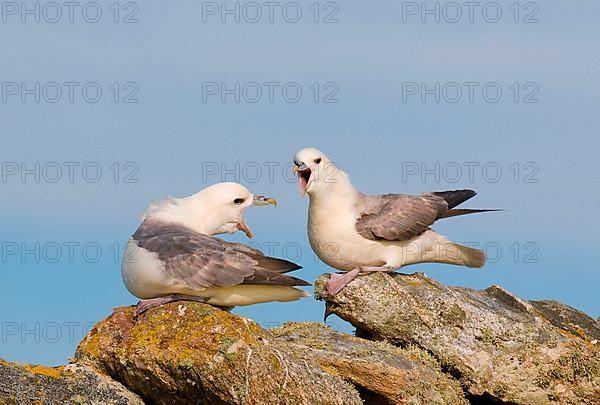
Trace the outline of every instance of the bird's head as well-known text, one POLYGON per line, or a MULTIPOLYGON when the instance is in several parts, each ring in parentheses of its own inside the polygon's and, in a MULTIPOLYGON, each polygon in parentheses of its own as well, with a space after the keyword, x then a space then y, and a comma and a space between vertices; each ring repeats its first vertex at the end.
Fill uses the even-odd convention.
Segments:
POLYGON ((322 152, 314 148, 306 148, 297 152, 294 156, 293 168, 298 177, 301 196, 308 192, 309 196, 325 192, 339 182, 338 175, 340 171, 334 163, 322 152))
POLYGON ((191 197, 199 208, 196 216, 197 230, 206 234, 212 235, 224 233, 234 233, 239 230, 243 231, 250 239, 253 235, 243 217, 244 210, 250 206, 277 205, 276 199, 254 195, 248 189, 237 183, 227 182, 216 184, 205 189, 191 197))

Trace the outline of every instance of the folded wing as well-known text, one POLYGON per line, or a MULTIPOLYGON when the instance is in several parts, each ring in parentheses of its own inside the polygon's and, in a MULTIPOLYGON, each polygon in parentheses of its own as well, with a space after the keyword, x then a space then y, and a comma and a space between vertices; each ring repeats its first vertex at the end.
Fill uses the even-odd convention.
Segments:
POLYGON ((156 224, 149 226, 142 226, 134 236, 140 247, 157 253, 161 261, 165 262, 165 270, 169 276, 178 283, 182 283, 193 289, 202 289, 214 287, 230 287, 238 285, 261 285, 306 286, 311 284, 303 280, 282 273, 302 268, 291 262, 266 256, 259 251, 243 244, 226 242, 220 239, 195 232, 182 226, 169 224, 163 225, 156 224))
POLYGON ((409 240, 419 235, 429 228, 441 214, 448 210, 448 205, 443 197, 430 194, 423 194, 419 196, 414 196, 398 194, 387 194, 389 195, 373 196, 367 197, 366 205, 367 209, 356 222, 356 228, 360 235, 370 240, 387 240, 394 241, 409 240))
POLYGON ((480 209, 455 209, 455 207, 475 196, 476 192, 472 190, 455 190, 451 191, 424 193, 418 196, 395 194, 372 196, 363 196, 361 204, 361 216, 356 223, 356 229, 363 237, 373 240, 385 240, 396 241, 409 240, 419 235, 428 229, 436 220, 456 216, 498 210, 480 209))

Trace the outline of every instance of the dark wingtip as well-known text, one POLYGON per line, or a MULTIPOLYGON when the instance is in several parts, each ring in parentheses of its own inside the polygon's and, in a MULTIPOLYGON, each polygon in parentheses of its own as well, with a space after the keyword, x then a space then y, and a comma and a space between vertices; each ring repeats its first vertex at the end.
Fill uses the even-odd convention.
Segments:
POLYGON ((285 269, 285 272, 289 272, 299 270, 303 268, 302 266, 292 262, 288 262, 290 266, 285 269))
POLYGON ((455 190, 451 191, 448 192, 459 193, 464 193, 469 196, 469 198, 473 197, 478 194, 477 193, 475 190, 469 189, 463 189, 459 190, 455 190))
POLYGON ((506 211, 503 209, 451 209, 439 217, 438 219, 448 218, 452 217, 480 213, 495 212, 502 211, 506 211))
POLYGON ((288 276, 284 276, 291 282, 287 285, 291 286, 295 286, 299 287, 304 286, 312 286, 312 283, 306 281, 297 277, 295 277, 287 275, 288 276))
POLYGON ((477 193, 475 190, 469 189, 459 189, 457 190, 450 190, 433 192, 433 194, 438 194, 440 195, 454 193, 461 193, 466 194, 472 197, 473 196, 477 195, 477 193))
POLYGON ((302 266, 290 261, 283 259, 265 256, 264 256, 259 259, 260 265, 269 270, 281 273, 286 273, 304 268, 302 266))
POLYGON ((447 202, 449 210, 455 207, 472 198, 478 193, 473 190, 467 189, 461 190, 455 190, 436 192, 431 193, 443 198, 447 202))
POLYGON ((286 271, 293 271, 298 270, 304 268, 300 265, 285 259, 277 259, 283 262, 286 266, 286 271))
POLYGON ((285 275, 283 276, 287 278, 287 280, 291 281, 290 286, 312 286, 312 283, 306 281, 297 277, 292 276, 288 275, 285 275))

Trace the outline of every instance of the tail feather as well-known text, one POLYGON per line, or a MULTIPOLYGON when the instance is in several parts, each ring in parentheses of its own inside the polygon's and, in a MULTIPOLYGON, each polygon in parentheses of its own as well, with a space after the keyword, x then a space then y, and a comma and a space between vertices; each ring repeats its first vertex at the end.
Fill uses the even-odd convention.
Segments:
POLYGON ((477 213, 492 212, 505 211, 501 209, 452 209, 448 211, 439 216, 438 219, 446 218, 471 214, 477 213))
POLYGON ((486 258, 485 253, 481 250, 461 245, 452 241, 432 230, 428 230, 417 239, 414 244, 406 246, 406 254, 403 261, 403 266, 408 265, 422 263, 442 263, 476 268, 480 268, 485 264, 486 258))
POLYGON ((480 268, 485 264, 486 258, 485 253, 481 250, 457 244, 446 240, 437 242, 419 256, 410 257, 404 265, 428 262, 431 263, 440 263, 464 266, 472 268, 480 268))
POLYGON ((472 268, 482 268, 486 261, 485 253, 481 250, 453 243, 449 243, 442 246, 441 253, 435 262, 465 266, 472 268))

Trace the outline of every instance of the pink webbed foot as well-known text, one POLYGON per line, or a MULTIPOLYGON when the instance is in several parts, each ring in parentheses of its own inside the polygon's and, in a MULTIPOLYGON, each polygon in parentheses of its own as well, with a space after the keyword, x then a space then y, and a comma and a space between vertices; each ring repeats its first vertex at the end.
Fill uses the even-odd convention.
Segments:
MULTIPOLYGON (((359 275, 369 274, 373 272, 393 272, 394 268, 387 266, 375 267, 358 267, 346 273, 340 274, 331 274, 330 278, 326 284, 327 291, 330 295, 334 296, 359 275)), ((332 314, 331 303, 326 302, 324 317, 324 322, 332 314)))
POLYGON ((342 274, 331 274, 330 278, 326 284, 327 290, 330 295, 335 295, 345 287, 349 283, 357 277, 360 272, 360 268, 355 268, 349 272, 342 274))
POLYGON ((372 266, 374 267, 359 267, 352 270, 344 274, 332 274, 327 284, 327 290, 330 295, 335 295, 359 275, 368 274, 374 272, 390 272, 395 270, 389 266, 382 266, 378 267, 372 266))

